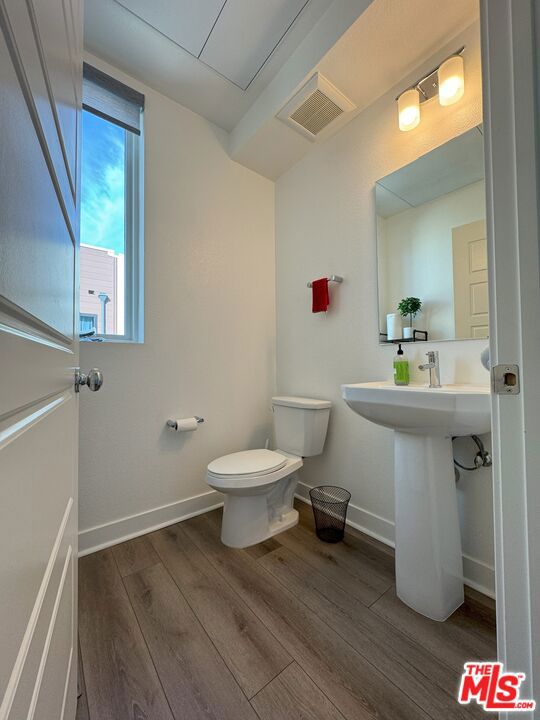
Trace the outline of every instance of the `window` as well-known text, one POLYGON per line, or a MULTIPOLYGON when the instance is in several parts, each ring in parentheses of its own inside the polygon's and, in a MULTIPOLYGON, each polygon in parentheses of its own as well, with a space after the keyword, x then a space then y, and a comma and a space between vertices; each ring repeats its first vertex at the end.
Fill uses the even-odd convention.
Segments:
POLYGON ((94 328, 96 339, 141 342, 143 333, 142 316, 142 224, 140 220, 142 204, 141 160, 141 117, 144 104, 144 96, 85 63, 84 70, 82 128, 80 270, 80 333, 90 333, 94 328))
POLYGON ((93 331, 96 332, 97 330, 97 315, 93 314, 88 314, 80 313, 80 324, 79 333, 84 334, 89 333, 93 331))

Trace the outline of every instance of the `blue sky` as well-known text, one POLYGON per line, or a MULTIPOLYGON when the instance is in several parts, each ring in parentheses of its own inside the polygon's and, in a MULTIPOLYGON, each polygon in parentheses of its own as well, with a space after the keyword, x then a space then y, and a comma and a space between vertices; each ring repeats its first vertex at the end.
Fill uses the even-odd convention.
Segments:
POLYGON ((118 253, 124 253, 124 194, 125 180, 124 176, 125 130, 87 111, 83 111, 82 146, 81 215, 81 243, 108 248, 118 253))

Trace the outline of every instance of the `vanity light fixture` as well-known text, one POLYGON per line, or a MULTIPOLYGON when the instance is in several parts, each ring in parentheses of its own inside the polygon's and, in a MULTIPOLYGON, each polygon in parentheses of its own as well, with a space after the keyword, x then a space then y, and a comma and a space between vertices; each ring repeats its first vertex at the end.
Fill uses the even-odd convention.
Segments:
POLYGON ((417 88, 414 87, 407 90, 400 95, 398 99, 399 129, 403 131, 411 130, 418 126, 420 119, 420 94, 417 88))
POLYGON ((403 131, 408 131, 417 127, 420 121, 420 105, 425 102, 437 96, 442 106, 447 106, 459 101, 464 95, 464 63, 462 55, 465 45, 449 56, 443 62, 404 91, 396 99, 398 106, 399 128, 403 131))
POLYGON ((442 63, 438 70, 439 100, 441 106, 449 106, 460 100, 463 96, 464 92, 464 63, 462 55, 453 55, 442 63))

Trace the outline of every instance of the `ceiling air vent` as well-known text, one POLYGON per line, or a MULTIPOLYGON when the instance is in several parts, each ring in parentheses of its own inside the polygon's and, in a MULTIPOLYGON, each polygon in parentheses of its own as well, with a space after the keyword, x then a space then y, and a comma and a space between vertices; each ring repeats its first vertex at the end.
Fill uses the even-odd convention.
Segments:
POLYGON ((325 78, 317 72, 276 116, 282 120, 309 139, 315 141, 321 132, 342 115, 353 110, 356 106, 325 78))

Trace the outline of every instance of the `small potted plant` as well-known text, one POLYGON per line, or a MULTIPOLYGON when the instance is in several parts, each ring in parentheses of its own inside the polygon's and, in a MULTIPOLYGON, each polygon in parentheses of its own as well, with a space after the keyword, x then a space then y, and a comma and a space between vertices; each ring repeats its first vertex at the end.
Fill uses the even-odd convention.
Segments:
POLYGON ((409 327, 404 327, 403 334, 404 339, 411 339, 414 337, 413 324, 413 319, 421 309, 422 303, 420 299, 416 297, 406 297, 401 300, 398 305, 399 314, 404 318, 409 317, 409 327))

